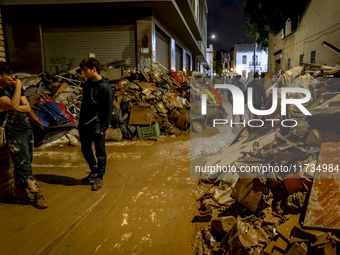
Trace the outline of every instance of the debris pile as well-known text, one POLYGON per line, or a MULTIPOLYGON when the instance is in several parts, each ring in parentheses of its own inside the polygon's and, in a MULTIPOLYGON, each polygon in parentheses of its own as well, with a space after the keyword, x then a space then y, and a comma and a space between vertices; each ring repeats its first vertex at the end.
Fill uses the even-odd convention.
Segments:
POLYGON ((128 79, 123 79, 116 83, 112 84, 115 96, 113 114, 114 120, 113 127, 121 130, 124 138, 128 139, 135 138, 137 133, 136 126, 149 126, 153 123, 157 122, 160 130, 160 135, 179 135, 183 132, 188 132, 190 120, 190 91, 189 80, 183 75, 185 80, 182 85, 170 75, 163 73, 154 73, 143 71, 139 76, 140 80, 128 79))
MULTIPOLYGON (((195 254, 339 254, 340 248, 339 220, 340 216, 338 191, 340 187, 340 114, 339 110, 340 100, 340 68, 325 69, 314 65, 305 65, 286 71, 271 87, 299 87, 307 89, 311 92, 312 98, 309 102, 303 104, 312 115, 307 117, 294 105, 287 106, 287 116, 281 116, 281 109, 277 109, 272 115, 263 117, 267 119, 295 119, 299 125, 292 128, 269 124, 250 135, 247 130, 243 130, 234 143, 220 154, 210 157, 205 164, 209 166, 230 166, 234 171, 207 172, 201 177, 200 184, 208 189, 199 200, 199 211, 193 220, 199 229, 195 241, 195 254)), ((266 110, 272 106, 272 88, 267 90, 266 110)), ((297 93, 293 93, 286 98, 301 98, 305 96, 297 93)), ((279 90, 278 99, 279 103, 281 95, 279 90)))
MULTIPOLYGON (((188 132, 190 120, 190 91, 189 79, 181 72, 174 72, 167 74, 156 69, 143 69, 140 73, 134 72, 126 72, 121 69, 122 63, 118 62, 120 68, 104 70, 103 76, 108 75, 119 79, 110 80, 111 86, 114 92, 114 107, 111 126, 106 133, 107 140, 136 139, 156 139, 160 135, 177 135, 188 132), (126 76, 116 75, 117 71, 111 73, 107 70, 117 70, 126 76)), ((20 74, 24 90, 32 108, 30 119, 35 133, 35 146, 56 141, 56 145, 63 146, 69 141, 65 135, 71 130, 77 127, 81 105, 82 95, 82 85, 85 81, 84 77, 75 70, 55 75, 45 72, 38 75, 20 74), (53 102, 59 105, 53 105, 54 109, 50 109, 53 102)), ((75 132, 74 136, 79 138, 79 134, 75 132)))

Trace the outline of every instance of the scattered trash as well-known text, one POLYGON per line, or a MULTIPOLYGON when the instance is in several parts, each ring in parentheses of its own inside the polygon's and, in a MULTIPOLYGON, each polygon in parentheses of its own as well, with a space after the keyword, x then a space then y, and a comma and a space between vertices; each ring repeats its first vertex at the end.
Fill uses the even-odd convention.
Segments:
MULTIPOLYGON (((150 134, 155 137, 162 135, 179 135, 186 132, 189 128, 190 118, 189 79, 181 72, 177 72, 168 74, 161 71, 155 63, 146 63, 143 69, 138 72, 134 70, 130 71, 128 60, 123 59, 104 65, 102 75, 109 78, 115 97, 111 126, 113 129, 107 132, 108 140, 135 139, 143 139, 150 138, 150 134), (157 123, 158 128, 154 129, 157 123), (139 126, 139 133, 136 131, 139 126), (152 130, 151 134, 148 130, 152 130)), ((52 142, 59 139, 73 128, 77 127, 81 105, 84 76, 79 73, 80 69, 76 68, 66 73, 52 74, 45 72, 38 75, 24 74, 16 74, 21 79, 25 94, 32 108, 30 119, 32 124, 36 139, 35 146, 52 142)))
MULTIPOLYGON (((243 128, 229 147, 206 161, 206 166, 233 166, 237 170, 252 166, 260 170, 253 173, 242 173, 236 170, 234 174, 207 173, 200 177, 211 185, 210 189, 200 198, 200 215, 210 215, 214 211, 220 212, 217 216, 204 218, 205 228, 201 235, 196 236, 202 239, 195 243, 201 243, 205 254, 338 254, 340 243, 340 220, 338 192, 340 188, 339 176, 340 164, 340 71, 339 67, 331 67, 313 64, 304 63, 279 75, 279 79, 274 79, 271 87, 267 91, 266 110, 272 106, 272 88, 291 87, 299 87, 310 90, 313 99, 303 105, 312 115, 306 117, 296 106, 287 106, 287 117, 297 120, 298 126, 289 128, 276 126, 262 129, 250 134, 243 128), (284 167, 292 170, 267 173, 263 170, 267 167, 284 167), (226 218, 237 220, 230 229, 226 229, 223 224, 226 218), (233 183, 231 193, 222 183, 233 183), (204 238, 204 234, 209 232, 212 237, 204 238), (214 240, 213 248, 210 240, 214 240)), ((200 117, 200 103, 202 91, 194 80, 191 92, 191 129, 195 132, 202 133, 209 124, 209 108, 219 106, 219 99, 213 94, 207 98, 207 116, 200 117)), ((265 118, 284 120, 280 108, 265 118)), ((287 98, 304 98, 299 93, 287 94, 287 98)), ((282 97, 279 91, 278 100, 282 97)))

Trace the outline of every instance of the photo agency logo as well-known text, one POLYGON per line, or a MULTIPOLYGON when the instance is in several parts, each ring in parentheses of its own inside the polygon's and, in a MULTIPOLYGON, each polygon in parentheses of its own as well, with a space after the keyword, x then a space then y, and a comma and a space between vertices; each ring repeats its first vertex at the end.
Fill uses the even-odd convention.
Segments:
MULTIPOLYGON (((303 88, 287 87, 281 87, 281 116, 287 116, 287 105, 295 105, 304 115, 309 116, 313 115, 302 105, 311 100, 311 94, 309 90, 303 88), (290 98, 286 96, 289 94, 293 94, 296 93, 304 94, 305 98, 290 98)), ((232 107, 233 115, 245 115, 245 96, 241 89, 234 85, 228 84, 215 84, 215 88, 203 83, 199 83, 207 87, 216 95, 222 107, 222 102, 220 97, 215 89, 225 89, 229 90, 233 98, 232 107)), ((230 120, 226 119, 213 119, 213 128, 217 125, 224 125, 229 123, 231 127, 234 125, 241 125, 246 126, 246 124, 251 127, 260 127, 264 126, 265 122, 271 122, 273 128, 276 121, 281 122, 282 127, 294 127, 298 125, 297 121, 293 119, 285 119, 281 121, 280 119, 267 119, 263 118, 255 119, 250 119, 246 122, 244 118, 242 122, 236 122, 231 119, 230 120)), ((255 108, 253 102, 253 87, 247 87, 247 107, 251 113, 257 116, 267 116, 273 114, 277 110, 278 102, 278 88, 272 88, 272 105, 270 109, 260 110, 255 108)), ((216 105, 217 105, 216 101, 210 91, 205 88, 199 88, 207 93, 201 95, 201 115, 207 115, 207 94, 211 97, 216 105)))

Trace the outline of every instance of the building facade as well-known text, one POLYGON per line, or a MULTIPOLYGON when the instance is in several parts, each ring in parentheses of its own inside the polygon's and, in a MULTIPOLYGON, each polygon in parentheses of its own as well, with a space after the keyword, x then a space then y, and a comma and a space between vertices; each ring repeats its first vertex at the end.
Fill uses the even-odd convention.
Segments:
POLYGON ((94 56, 103 64, 123 59, 129 59, 131 68, 143 68, 147 63, 158 62, 163 70, 168 71, 173 70, 186 72, 192 70, 200 71, 203 66, 207 65, 206 59, 207 29, 207 7, 206 0, 156 0, 152 1, 106 0, 52 0, 48 1, 38 0, 34 1, 24 0, 2 0, 1 5, 4 30, 6 58, 16 72, 38 73, 45 71, 54 73, 70 70, 78 66, 81 60, 90 56, 94 56))
POLYGON ((231 67, 233 70, 244 78, 248 78, 248 76, 254 73, 254 69, 260 73, 262 72, 267 72, 267 66, 268 56, 267 52, 257 49, 256 49, 254 57, 254 50, 255 44, 236 44, 232 52, 233 55, 232 59, 231 67))
POLYGON ((300 65, 300 63, 313 63, 322 65, 333 66, 340 63, 340 54, 321 45, 324 41, 328 41, 330 43, 339 47, 340 37, 340 1, 336 0, 324 0, 321 5, 319 0, 310 0, 303 14, 297 27, 294 31, 291 31, 289 19, 287 22, 284 29, 280 32, 276 34, 269 34, 268 53, 268 66, 269 72, 277 73, 280 70, 287 70, 293 67, 300 65))
POLYGON ((208 69, 207 75, 210 77, 212 77, 215 71, 214 70, 214 52, 213 45, 211 44, 209 44, 209 48, 207 48, 206 53, 206 58, 208 67, 209 65, 209 71, 208 69))

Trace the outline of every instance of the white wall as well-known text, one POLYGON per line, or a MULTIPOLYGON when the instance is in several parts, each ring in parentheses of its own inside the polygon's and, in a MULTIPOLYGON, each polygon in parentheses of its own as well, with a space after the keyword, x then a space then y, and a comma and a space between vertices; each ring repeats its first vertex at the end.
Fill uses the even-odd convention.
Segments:
MULTIPOLYGON (((253 58, 254 52, 236 52, 236 72, 240 75, 242 75, 242 71, 246 69, 246 77, 248 77, 248 73, 254 71, 254 66, 249 66, 249 62, 253 62, 253 58), (246 55, 247 59, 246 64, 242 64, 243 56, 246 55)), ((259 73, 263 72, 267 72, 267 68, 268 54, 264 51, 257 51, 256 54, 258 56, 258 60, 261 64, 260 66, 256 66, 256 72, 258 69, 259 73)))
POLYGON ((210 44, 208 49, 207 47, 206 56, 207 63, 210 68, 211 69, 207 72, 209 77, 210 76, 212 75, 213 67, 213 45, 211 44, 210 44))

